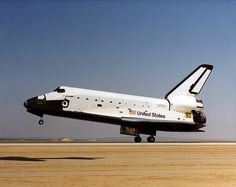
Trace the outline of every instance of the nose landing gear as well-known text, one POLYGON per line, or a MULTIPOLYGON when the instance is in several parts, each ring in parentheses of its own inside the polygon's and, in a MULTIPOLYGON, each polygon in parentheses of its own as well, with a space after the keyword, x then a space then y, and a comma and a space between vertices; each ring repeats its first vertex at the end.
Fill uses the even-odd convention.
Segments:
POLYGON ((38 123, 41 127, 44 123, 43 116, 38 122, 38 123))

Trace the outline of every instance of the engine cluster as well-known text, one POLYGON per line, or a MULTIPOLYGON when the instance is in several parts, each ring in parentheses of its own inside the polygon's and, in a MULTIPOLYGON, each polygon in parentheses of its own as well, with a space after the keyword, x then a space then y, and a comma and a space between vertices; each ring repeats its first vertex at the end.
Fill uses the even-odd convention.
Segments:
POLYGON ((193 117, 194 122, 202 124, 205 124, 206 122, 206 117, 205 113, 204 113, 201 111, 192 111, 193 117))

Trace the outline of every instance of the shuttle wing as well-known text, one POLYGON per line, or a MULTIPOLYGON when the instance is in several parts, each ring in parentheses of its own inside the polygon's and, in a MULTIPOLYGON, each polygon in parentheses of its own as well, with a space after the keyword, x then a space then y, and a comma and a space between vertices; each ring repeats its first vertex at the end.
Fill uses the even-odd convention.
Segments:
POLYGON ((157 130, 162 131, 185 132, 189 132, 198 131, 198 129, 204 127, 205 125, 200 124, 192 122, 181 121, 177 121, 159 120, 154 120, 139 118, 135 118, 123 117, 122 119, 123 125, 121 126, 127 126, 132 128, 136 128, 142 131, 155 131, 157 130))
POLYGON ((123 117, 121 118, 123 122, 138 123, 146 123, 146 124, 148 123, 159 124, 157 123, 161 124, 165 124, 174 123, 178 124, 182 123, 180 124, 187 124, 192 125, 196 124, 193 122, 189 122, 181 121, 182 122, 177 121, 161 120, 155 120, 151 119, 139 118, 123 117))

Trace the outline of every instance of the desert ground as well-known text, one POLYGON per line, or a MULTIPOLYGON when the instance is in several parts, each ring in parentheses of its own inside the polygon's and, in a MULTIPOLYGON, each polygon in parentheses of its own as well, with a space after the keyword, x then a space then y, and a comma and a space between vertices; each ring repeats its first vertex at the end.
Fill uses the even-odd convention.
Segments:
POLYGON ((175 143, 135 144, 126 143, 122 144, 116 143, 57 143, 48 144, 44 143, 34 144, 8 144, 0 144, 0 186, 45 186, 101 186, 105 187, 114 186, 130 186, 134 187, 139 186, 177 186, 181 187, 186 186, 210 186, 214 187, 219 186, 225 187, 230 186, 236 186, 236 144, 232 143, 226 144, 219 144, 183 143, 179 144, 175 143))

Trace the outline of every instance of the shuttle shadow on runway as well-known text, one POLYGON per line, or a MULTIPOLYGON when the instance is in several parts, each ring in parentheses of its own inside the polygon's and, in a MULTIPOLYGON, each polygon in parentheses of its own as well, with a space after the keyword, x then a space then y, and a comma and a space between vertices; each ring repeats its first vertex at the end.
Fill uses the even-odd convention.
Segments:
POLYGON ((45 158, 32 158, 28 157, 12 156, 8 156, 6 157, 0 157, 0 160, 13 161, 40 161, 55 160, 92 160, 103 159, 105 158, 99 157, 61 157, 45 158))

